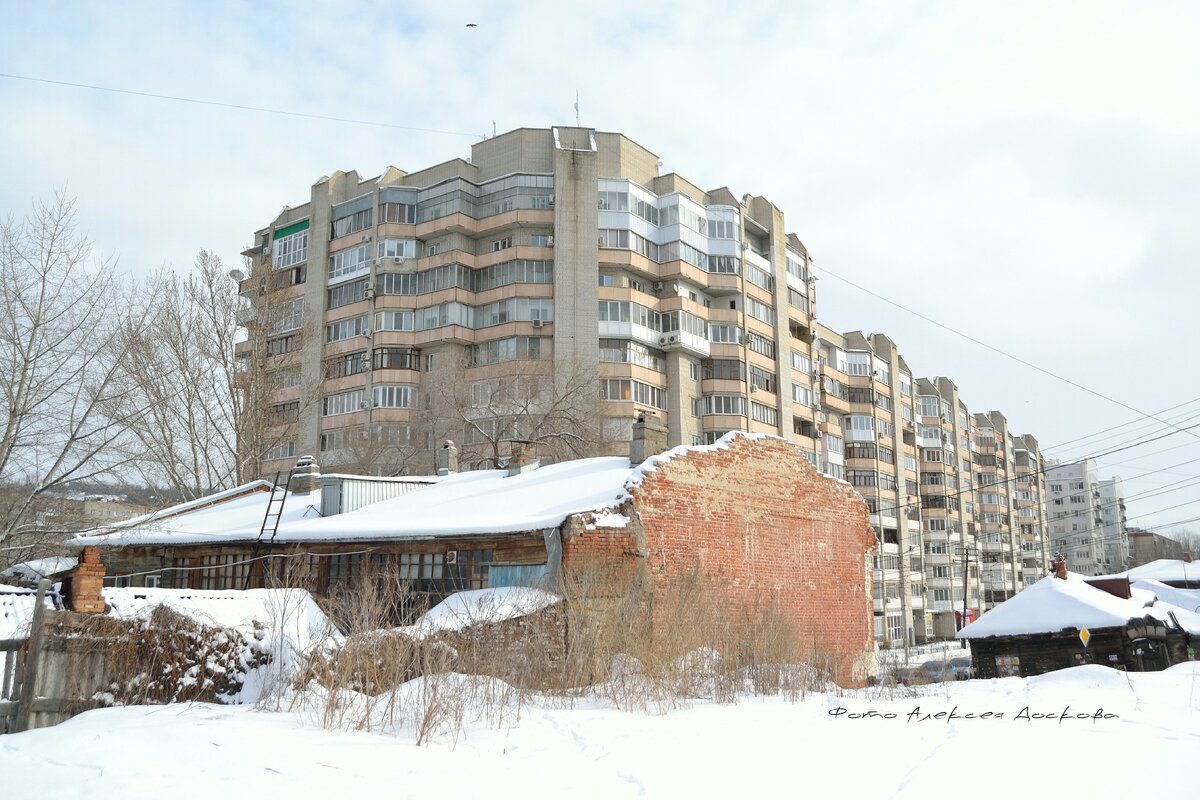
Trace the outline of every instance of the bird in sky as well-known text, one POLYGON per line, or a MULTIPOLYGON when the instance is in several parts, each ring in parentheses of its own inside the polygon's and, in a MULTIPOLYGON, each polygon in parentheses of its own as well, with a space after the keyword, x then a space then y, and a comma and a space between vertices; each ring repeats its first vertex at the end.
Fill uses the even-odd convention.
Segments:
POLYGON ((471 28, 473 28, 478 27, 476 23, 468 23, 467 22, 466 27, 471 28))

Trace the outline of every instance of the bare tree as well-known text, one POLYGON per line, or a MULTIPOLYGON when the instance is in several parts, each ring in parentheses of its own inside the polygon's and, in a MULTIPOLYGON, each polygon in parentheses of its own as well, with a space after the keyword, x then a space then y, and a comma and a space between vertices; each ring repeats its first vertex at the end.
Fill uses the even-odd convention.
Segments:
POLYGON ((468 360, 460 360, 425 376, 421 388, 427 395, 428 425, 436 442, 448 438, 459 442, 461 464, 496 467, 506 462, 515 444, 556 461, 595 455, 601 451, 598 408, 598 381, 595 364, 570 361, 556 365, 550 358, 507 361, 490 367, 474 367, 468 360))
POLYGON ((272 287, 252 288, 253 300, 239 296, 239 284, 215 254, 202 250, 196 257, 193 271, 183 278, 166 269, 151 277, 142 296, 154 324, 153 330, 130 329, 128 373, 136 392, 130 403, 144 409, 143 421, 134 432, 141 450, 140 466, 148 482, 165 482, 180 496, 189 500, 257 477, 262 457, 274 447, 293 438, 300 407, 312 400, 300 387, 296 354, 304 315, 289 298, 278 303, 272 287))
POLYGON ((127 467, 133 456, 121 444, 142 410, 128 401, 130 390, 123 369, 128 356, 126 331, 144 331, 146 321, 130 302, 110 259, 91 260, 88 238, 77 232, 74 201, 59 191, 52 200, 37 203, 20 222, 10 217, 0 224, 0 372, 0 411, 3 415, 0 452, 0 566, 29 558, 42 544, 65 539, 65 531, 45 513, 39 513, 39 501, 68 482, 114 474, 127 467))

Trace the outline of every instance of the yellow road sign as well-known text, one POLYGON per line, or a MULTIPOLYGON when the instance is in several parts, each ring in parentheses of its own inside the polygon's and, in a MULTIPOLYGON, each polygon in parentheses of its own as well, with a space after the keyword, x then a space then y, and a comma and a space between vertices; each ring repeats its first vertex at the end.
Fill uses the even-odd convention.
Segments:
POLYGON ((1080 630, 1079 637, 1085 649, 1086 648, 1090 639, 1090 633, 1086 627, 1085 627, 1080 630))

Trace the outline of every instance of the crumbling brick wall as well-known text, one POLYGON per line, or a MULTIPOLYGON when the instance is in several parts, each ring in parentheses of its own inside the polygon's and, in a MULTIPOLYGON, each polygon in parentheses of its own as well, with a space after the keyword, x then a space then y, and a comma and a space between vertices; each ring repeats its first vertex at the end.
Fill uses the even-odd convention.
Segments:
POLYGON ((847 484, 819 473, 793 444, 777 438, 736 437, 725 447, 674 458, 646 475, 623 510, 632 520, 626 528, 589 528, 583 516, 570 519, 563 529, 563 576, 590 563, 618 565, 653 598, 675 582, 700 574, 718 588, 731 620, 765 606, 777 608, 813 650, 832 658, 840 681, 847 684, 861 683, 869 672, 873 649, 872 591, 869 555, 876 545, 864 500, 847 484))

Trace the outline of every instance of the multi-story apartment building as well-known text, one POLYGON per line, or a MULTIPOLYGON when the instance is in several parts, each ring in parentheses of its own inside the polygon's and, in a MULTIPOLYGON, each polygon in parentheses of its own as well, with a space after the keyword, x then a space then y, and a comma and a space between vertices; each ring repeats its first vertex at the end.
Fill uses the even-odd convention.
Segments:
POLYGON ((240 352, 277 378, 257 401, 270 407, 270 450, 262 454, 264 474, 289 467, 298 453, 314 453, 326 469, 347 466, 367 471, 426 472, 434 468, 434 443, 454 438, 467 465, 493 463, 517 439, 551 457, 591 452, 626 452, 634 418, 647 413, 668 427, 670 444, 710 442, 732 429, 777 433, 800 443, 815 464, 818 458, 813 341, 815 294, 806 247, 785 229, 784 214, 763 197, 736 196, 727 188, 704 191, 675 174, 661 174, 659 157, 622 135, 582 128, 517 129, 472 145, 470 160, 456 159, 411 173, 394 168, 365 181, 355 172, 337 172, 313 185, 306 201, 285 211, 255 234, 251 273, 241 284, 261 336, 251 336, 240 352))
POLYGON ((1013 509, 1016 519, 1023 586, 1029 586, 1044 577, 1049 571, 1050 557, 1049 533, 1046 527, 1045 486, 1045 467, 1036 438, 1028 434, 1015 437, 1014 482, 1012 495, 1013 509))
POLYGON ((881 548, 876 554, 874 576, 876 639, 886 646, 925 641, 933 636, 932 620, 927 617, 918 487, 916 439, 912 373, 891 339, 881 334, 866 334, 857 331, 840 334, 818 323, 817 340, 821 385, 819 426, 823 441, 822 469, 853 484, 866 500, 881 548))
POLYGON ((1118 475, 1108 480, 1099 481, 1097 486, 1099 493, 1105 567, 1108 572, 1122 572, 1131 566, 1131 551, 1126 521, 1125 494, 1122 480, 1118 475))
POLYGON ((1095 460, 1089 458, 1078 462, 1062 463, 1052 460, 1046 470, 1047 510, 1052 551, 1064 554, 1071 570, 1086 575, 1099 575, 1108 572, 1105 563, 1104 521, 1102 517, 1099 484, 1095 460))
POLYGON ((983 584, 985 610, 1011 597, 1023 588, 1021 573, 1021 548, 1018 540, 1013 495, 1016 480, 1014 439, 1004 415, 998 411, 974 414, 973 455, 975 492, 974 497, 977 534, 981 551, 981 576, 983 584))
POLYGON ((978 546, 973 498, 972 415, 960 396, 957 386, 948 377, 918 378, 916 390, 917 432, 921 518, 924 540, 928 611, 932 615, 936 638, 950 638, 965 620, 969 623, 982 612, 982 591, 979 579, 981 554, 978 546))
POLYGON ((1131 552, 1131 566, 1140 566, 1159 559, 1169 559, 1178 560, 1184 557, 1185 550, 1182 543, 1154 532, 1131 526, 1127 529, 1131 552))

